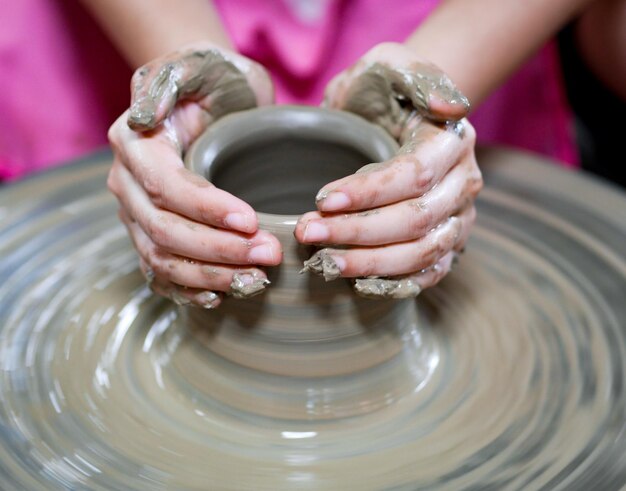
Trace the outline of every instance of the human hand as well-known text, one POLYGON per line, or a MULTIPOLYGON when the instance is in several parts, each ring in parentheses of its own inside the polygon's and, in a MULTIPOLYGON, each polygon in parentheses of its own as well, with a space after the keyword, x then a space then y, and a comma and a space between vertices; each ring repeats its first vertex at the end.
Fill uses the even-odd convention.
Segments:
POLYGON ((355 278, 354 287, 357 293, 366 296, 404 298, 417 295, 422 290, 439 282, 450 269, 456 254, 463 249, 475 217, 474 199, 482 187, 482 177, 474 156, 475 131, 465 117, 469 108, 468 102, 441 70, 416 58, 409 49, 400 44, 386 43, 373 48, 355 65, 333 79, 327 88, 325 104, 330 107, 351 111, 385 128, 402 145, 397 155, 386 162, 366 165, 354 174, 323 186, 316 199, 318 210, 301 216, 296 228, 296 238, 302 243, 328 245, 305 262, 305 268, 330 280, 339 277, 355 278))
POLYGON ((249 59, 206 43, 199 43, 162 57, 138 69, 131 80, 132 105, 110 128, 109 137, 114 153, 114 162, 108 178, 108 186, 120 203, 120 215, 140 256, 140 266, 152 289, 180 304, 193 304, 208 308, 217 307, 224 293, 240 297, 250 296, 263 290, 268 282, 265 273, 256 265, 275 265, 280 263, 282 254, 279 241, 269 233, 259 230, 255 212, 247 203, 216 187, 184 167, 182 156, 192 142, 216 119, 229 112, 270 104, 274 97, 270 79, 262 67, 249 59))

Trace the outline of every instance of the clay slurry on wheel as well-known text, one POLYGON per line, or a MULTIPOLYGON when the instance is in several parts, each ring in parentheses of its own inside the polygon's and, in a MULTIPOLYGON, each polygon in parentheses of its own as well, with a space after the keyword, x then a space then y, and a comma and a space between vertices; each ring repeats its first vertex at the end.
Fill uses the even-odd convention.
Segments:
MULTIPOLYGON (((626 331, 626 197, 605 185, 535 162, 532 157, 502 150, 479 154, 487 186, 479 198, 477 227, 457 268, 440 285, 419 295, 410 317, 394 317, 384 310, 377 315, 388 320, 386 328, 365 333, 324 328, 284 306, 283 315, 293 321, 268 332, 239 328, 212 330, 183 323, 175 306, 149 292, 139 272, 135 253, 116 215, 116 204, 104 187, 110 160, 108 155, 5 187, 0 193, 0 481, 3 491, 23 490, 294 489, 568 490, 621 490, 626 484, 626 331), (303 363, 317 373, 297 372, 303 363), (380 343, 381 349, 373 352, 368 343, 380 343)), ((241 307, 238 315, 251 325, 261 320, 246 318, 248 310, 241 307)))

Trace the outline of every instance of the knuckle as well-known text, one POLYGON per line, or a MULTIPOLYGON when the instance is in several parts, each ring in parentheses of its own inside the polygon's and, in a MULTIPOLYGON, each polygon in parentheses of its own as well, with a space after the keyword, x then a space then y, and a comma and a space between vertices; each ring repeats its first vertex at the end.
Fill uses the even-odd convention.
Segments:
POLYGON ((433 218, 433 212, 422 204, 419 200, 415 200, 410 205, 412 209, 407 221, 407 226, 410 236, 414 238, 421 237, 427 230, 433 218))
POLYGON ((435 175, 433 169, 427 168, 421 165, 416 168, 416 172, 414 180, 414 189, 420 191, 424 191, 429 189, 433 187, 435 175))
POLYGON ((160 213, 157 213, 149 218, 146 225, 146 233, 156 245, 165 248, 169 247, 171 240, 171 236, 166 218, 160 213))
POLYGON ((484 182, 481 174, 478 170, 471 174, 468 180, 468 192, 474 199, 478 195, 484 186, 484 182))
POLYGON ((237 254, 238 250, 237 248, 232 247, 232 245, 220 240, 215 240, 211 245, 211 254, 216 262, 227 263, 231 263, 237 254))
POLYGON ((148 171, 144 176, 142 180, 142 186, 145 191, 152 202, 158 206, 163 204, 164 186, 163 181, 159 175, 155 172, 148 171))
POLYGON ((145 232, 141 228, 138 223, 137 226, 129 228, 129 231, 135 247, 141 258, 145 259, 148 263, 148 258, 156 255, 159 253, 158 248, 151 240, 146 239, 145 232))
POLYGON ((460 237, 460 238, 455 245, 454 244, 453 250, 457 252, 461 252, 463 251, 468 240, 469 236, 467 234, 460 237))
POLYGON ((476 131, 472 124, 470 123, 468 119, 465 118, 461 121, 464 125, 464 129, 465 137, 470 145, 473 147, 475 145, 477 136, 476 131))
POLYGON ((168 266, 168 262, 159 251, 155 248, 153 252, 148 255, 148 262, 155 276, 168 280, 170 279, 170 270, 168 266))
POLYGON ((354 187, 351 189, 358 190, 362 190, 355 193, 350 190, 345 194, 353 196, 356 205, 363 209, 367 209, 375 207, 381 201, 382 191, 380 186, 368 179, 368 175, 364 173, 358 180, 354 182, 354 187))
MULTIPOLYGON (((219 222, 218 210, 214 203, 212 199, 205 199, 199 200, 196 204, 196 209, 202 221, 210 223, 214 223, 219 222)), ((223 213, 224 217, 227 213, 223 213)), ((212 183, 210 186, 213 187, 212 183)))
POLYGON ((438 240, 431 243, 420 253, 415 254, 411 261, 412 270, 417 271, 421 270, 426 267, 435 263, 445 250, 445 244, 443 240, 438 240))
POLYGON ((372 276, 377 276, 380 272, 380 257, 378 254, 371 252, 373 253, 368 254, 367 258, 364 262, 362 266, 358 270, 358 274, 365 277, 372 276))
POLYGON ((142 255, 144 258, 146 265, 156 273, 160 270, 160 255, 156 247, 149 247, 147 250, 141 251, 142 255))
POLYGON ((129 142, 132 141, 129 137, 132 132, 126 122, 127 112, 124 112, 109 128, 107 132, 107 138, 110 144, 112 150, 115 155, 124 155, 127 153, 129 142))
MULTIPOLYGON (((367 243, 367 228, 361 224, 356 223, 349 227, 346 231, 346 236, 344 240, 345 241, 352 244, 363 244, 367 243)), ((331 228, 331 236, 330 238, 331 242, 335 242, 343 235, 342 230, 343 226, 337 230, 333 231, 331 228)))
POLYGON ((145 260, 146 264, 152 268, 158 261, 158 257, 160 256, 160 252, 157 246, 153 244, 146 246, 140 244, 138 248, 138 253, 139 251, 141 257, 145 260))
POLYGON ((436 266, 436 270, 435 272, 433 285, 434 285, 440 282, 450 271, 450 267, 449 263, 447 264, 442 264, 442 262, 438 262, 436 266))
POLYGON ((459 236, 460 231, 460 227, 456 226, 451 227, 449 231, 441 237, 439 239, 435 245, 433 253, 434 255, 432 262, 434 262, 445 255, 447 253, 452 250, 453 247, 459 236))
POLYGON ((110 192, 117 197, 119 194, 119 187, 115 171, 115 167, 112 167, 112 168, 109 172, 107 179, 107 187, 110 192))
POLYGON ((171 275, 170 260, 167 259, 168 254, 164 252, 156 245, 151 245, 146 248, 146 250, 140 251, 140 255, 144 260, 146 264, 152 271, 157 278, 169 281, 171 280, 171 275))
POLYGON ((453 216, 448 219, 451 224, 449 231, 446 235, 447 241, 449 245, 448 250, 452 248, 454 244, 463 232, 463 219, 457 216, 453 216))
POLYGON ((110 126, 107 132, 107 137, 110 144, 114 153, 118 153, 120 149, 120 142, 121 140, 118 120, 110 126))

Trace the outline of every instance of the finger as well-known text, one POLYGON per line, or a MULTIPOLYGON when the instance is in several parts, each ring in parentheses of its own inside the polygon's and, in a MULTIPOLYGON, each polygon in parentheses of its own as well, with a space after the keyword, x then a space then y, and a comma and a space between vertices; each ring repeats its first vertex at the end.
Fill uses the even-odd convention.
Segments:
MULTIPOLYGON (((169 299, 179 306, 189 306, 193 305, 208 309, 212 309, 216 308, 221 304, 222 296, 215 292, 197 289, 183 287, 159 278, 155 277, 148 283, 151 290, 159 295, 169 299)), ((152 274, 148 265, 140 259, 140 268, 146 278, 151 278, 152 274)))
POLYGON ((424 269, 435 263, 452 249, 456 244, 462 229, 461 218, 457 217, 451 217, 421 239, 379 247, 365 248, 335 249, 327 248, 317 252, 305 264, 305 268, 315 273, 324 275, 327 280, 337 276, 346 277, 392 276, 410 273, 424 269))
POLYGON ((146 192, 155 206, 185 216, 194 221, 246 233, 254 233, 258 226, 256 215, 251 206, 227 192, 217 188, 201 176, 185 168, 178 151, 167 138, 140 138, 126 126, 116 123, 110 132, 109 137, 116 154, 123 160, 124 165, 133 175, 135 180, 146 192))
POLYGON ((480 189, 482 181, 475 177, 475 163, 469 160, 454 167, 441 181, 437 186, 423 196, 394 204, 361 212, 327 215, 316 212, 310 212, 302 216, 295 228, 296 238, 302 243, 319 244, 373 246, 408 241, 422 237, 447 218, 466 208, 472 203, 480 189))
POLYGON ((430 124, 424 123, 416 128, 411 141, 414 145, 407 144, 406 153, 401 153, 386 163, 368 165, 356 173, 328 184, 321 189, 316 198, 318 209, 323 212, 331 212, 369 209, 393 203, 422 195, 432 188, 453 166, 463 158, 474 159, 473 153, 474 131, 468 123, 465 139, 461 140, 455 133, 439 129, 430 124))
POLYGON ((142 229, 159 248, 172 254, 205 262, 247 265, 251 264, 278 265, 282 257, 280 242, 268 232, 258 231, 254 234, 246 235, 213 228, 200 223, 194 222, 165 210, 155 208, 143 190, 136 183, 126 168, 118 165, 114 179, 120 181, 119 186, 125 191, 118 194, 118 198, 130 217, 135 220, 142 229))
POLYGON ((139 69, 133 77, 131 84, 132 98, 131 108, 128 118, 128 125, 137 132, 153 129, 161 123, 170 113, 179 100, 188 99, 197 101, 216 118, 230 112, 251 108, 257 106, 257 96, 250 86, 243 71, 233 62, 233 58, 217 49, 189 49, 185 51, 173 53, 159 59, 139 69))
POLYGON ((223 265, 197 262, 161 251, 142 230, 137 223, 132 221, 125 212, 121 211, 120 218, 126 226, 138 252, 144 263, 148 265, 155 276, 184 287, 223 292, 238 298, 248 298, 262 292, 269 283, 264 272, 255 268, 240 268, 223 265))
POLYGON ((397 278, 359 278, 354 281, 354 289, 356 293, 362 296, 373 298, 394 298, 398 299, 415 297, 422 291, 439 283, 450 271, 456 253, 450 252, 440 259, 437 263, 423 271, 397 278))

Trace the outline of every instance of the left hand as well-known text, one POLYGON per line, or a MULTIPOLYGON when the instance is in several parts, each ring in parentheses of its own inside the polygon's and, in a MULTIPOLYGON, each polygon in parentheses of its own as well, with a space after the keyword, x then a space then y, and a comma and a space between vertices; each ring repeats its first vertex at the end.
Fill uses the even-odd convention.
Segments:
POLYGON ((327 89, 325 103, 328 107, 351 111, 385 128, 401 145, 399 152, 390 161, 367 165, 352 175, 330 183, 321 189, 316 199, 318 210, 303 215, 296 226, 295 236, 301 243, 329 245, 305 263, 305 268, 330 280, 338 277, 355 278, 355 290, 362 295, 399 298, 417 295, 423 289, 434 285, 449 272, 456 253, 463 249, 475 217, 474 201, 482 186, 482 177, 474 156, 475 131, 465 117, 470 104, 441 70, 416 58, 409 49, 400 44, 386 43, 373 48, 354 66, 333 79, 327 89))

